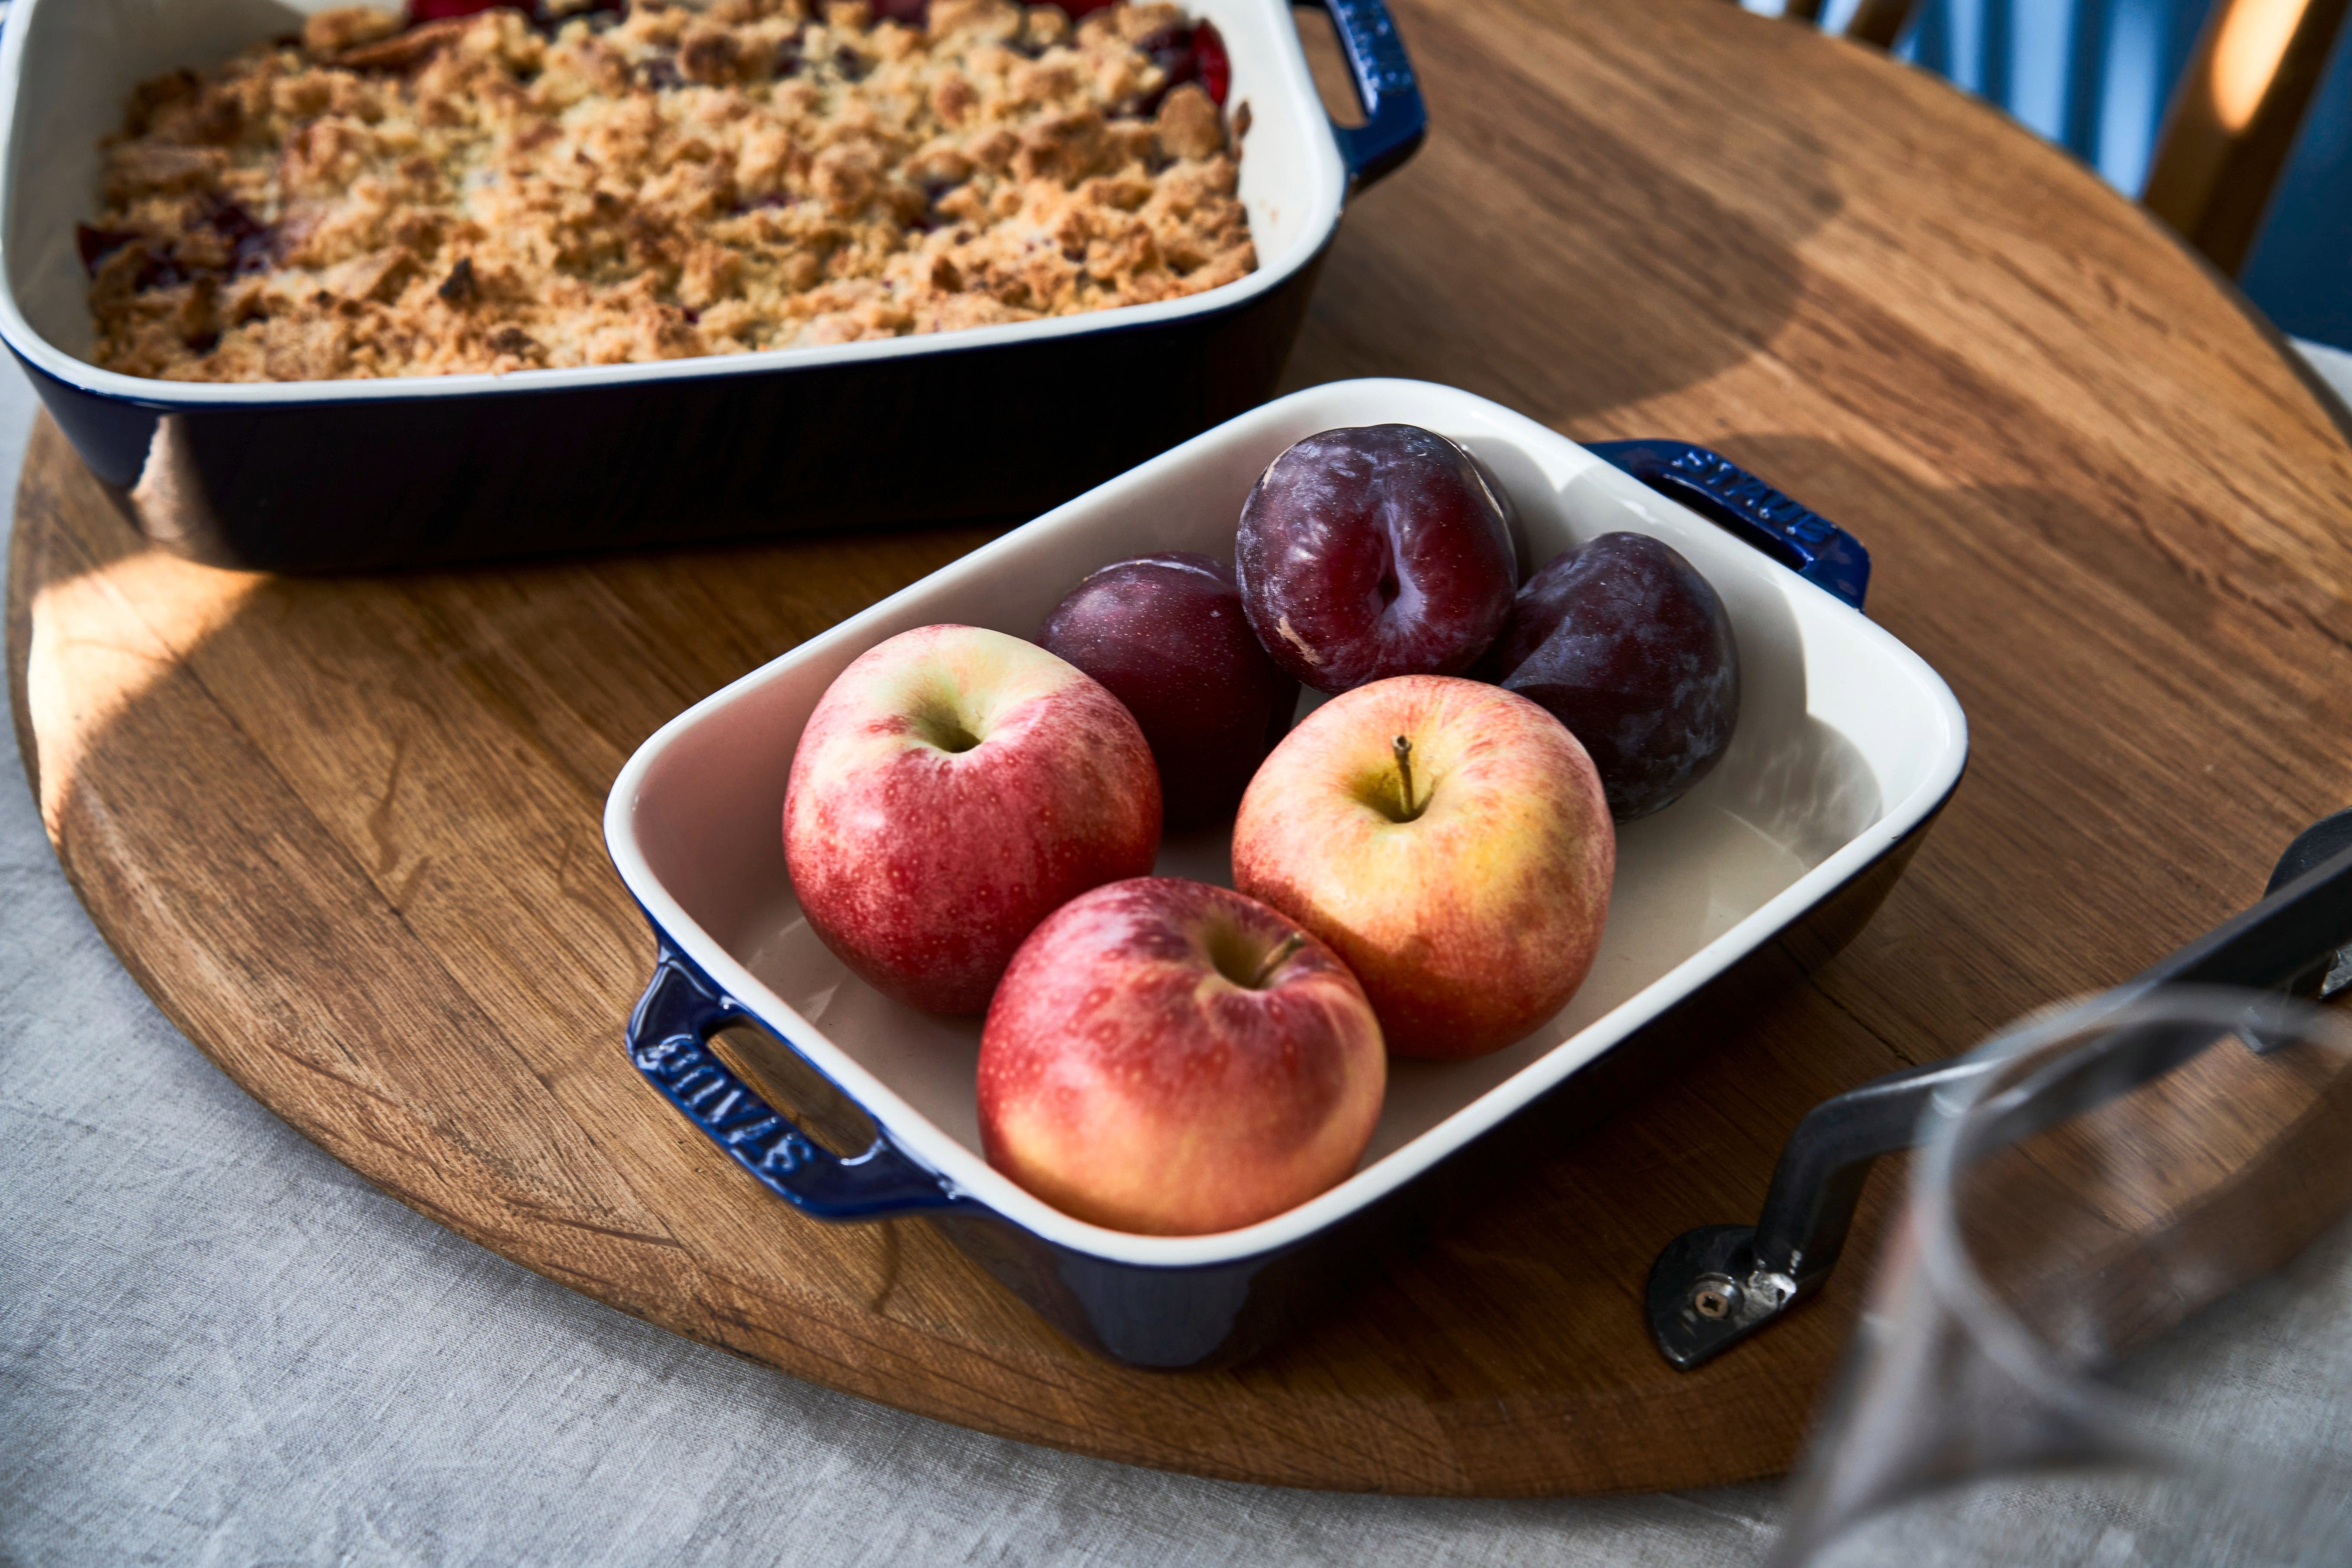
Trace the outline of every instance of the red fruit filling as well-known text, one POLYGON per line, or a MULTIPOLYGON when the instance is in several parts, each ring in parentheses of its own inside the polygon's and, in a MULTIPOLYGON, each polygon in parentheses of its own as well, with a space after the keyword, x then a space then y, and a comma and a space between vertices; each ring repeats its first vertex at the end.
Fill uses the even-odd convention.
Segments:
POLYGON ((1213 103, 1221 107, 1225 103, 1231 82, 1231 59, 1213 24, 1203 22, 1193 32, 1193 61, 1197 78, 1213 103))
POLYGON ((407 0, 406 21, 412 26, 425 23, 466 16, 501 7, 529 11, 534 8, 529 4, 516 4, 514 0, 407 0))
POLYGON ((87 273, 94 278, 100 261, 113 251, 142 237, 137 231, 96 228, 85 224, 76 224, 77 250, 87 273))
POLYGON ((1229 57, 1213 25, 1204 22, 1192 27, 1168 29, 1147 37, 1139 46, 1165 73, 1165 86, 1142 107, 1146 114, 1154 113, 1168 91, 1186 83, 1199 83, 1215 105, 1223 106, 1230 86, 1231 69, 1229 57))

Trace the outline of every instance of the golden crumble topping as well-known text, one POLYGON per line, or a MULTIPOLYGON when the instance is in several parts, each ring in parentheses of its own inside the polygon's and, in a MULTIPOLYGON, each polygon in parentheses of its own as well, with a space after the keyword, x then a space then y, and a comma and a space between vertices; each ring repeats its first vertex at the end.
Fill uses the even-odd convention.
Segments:
POLYGON ((105 155, 102 216, 80 232, 102 366, 131 374, 195 382, 348 378, 612 363, 838 342, 1059 315, 1193 294, 1246 275, 1255 264, 1224 117, 1197 79, 1214 35, 1158 0, 1097 8, 1074 26, 1059 7, 984 0, 889 1, 908 21, 874 18, 866 1, 719 0, 705 8, 637 0, 625 13, 582 12, 541 28, 509 8, 405 26, 390 13, 349 8, 311 16, 301 36, 247 50, 205 78, 184 72, 144 84, 105 155))

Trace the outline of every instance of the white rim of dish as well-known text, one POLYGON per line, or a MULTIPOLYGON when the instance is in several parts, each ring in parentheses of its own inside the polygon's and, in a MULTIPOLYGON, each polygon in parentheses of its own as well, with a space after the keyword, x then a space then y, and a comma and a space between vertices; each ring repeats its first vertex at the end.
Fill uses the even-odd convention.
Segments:
POLYGON ((306 404, 542 391, 780 372, 932 353, 952 353, 1152 326, 1243 305, 1288 280, 1327 246, 1346 205, 1347 181, 1337 143, 1294 26, 1274 28, 1279 46, 1273 80, 1327 128, 1316 155, 1326 190, 1322 217, 1284 266, 1261 265, 1248 276, 1191 297, 1026 321, 835 345, 780 348, 684 360, 514 372, 266 383, 184 383, 127 375, 103 369, 60 350, 33 328, 17 305, 5 247, 16 205, 17 88, 32 18, 46 5, 67 0, 0 0, 0 338, 47 375, 104 397, 152 405, 306 404))
MULTIPOLYGON (((856 1101, 900 1152, 968 1196, 1047 1241, 1111 1261, 1174 1268, 1222 1264, 1286 1247, 1381 1199, 1509 1117, 1723 972, 1895 847, 1920 826, 1957 786, 1968 752, 1967 719, 1947 684, 1916 653, 1857 611, 1758 552, 1758 569, 1785 573, 1798 593, 1819 595, 1822 605, 1860 621, 1888 658, 1911 675, 1943 719, 1950 743, 1923 782, 1873 825, 1754 911, 1611 1012, 1443 1121, 1302 1205, 1247 1227, 1202 1236, 1146 1236, 1113 1230, 1066 1215, 1013 1184, 908 1103, 757 979, 686 911, 654 876, 636 843, 632 817, 643 778, 672 741, 744 693, 777 678, 784 665, 847 643, 862 647, 899 606, 956 577, 986 574, 1020 552, 1029 535, 1098 501, 1105 490, 1146 485, 1226 437, 1227 423, 1155 458, 894 594, 696 703, 656 731, 620 771, 609 795, 604 823, 607 847, 625 884, 660 931, 714 981, 856 1101)), ((1436 384, 1398 379, 1364 379, 1309 387, 1238 417, 1248 420, 1337 394, 1377 393, 1398 400, 1468 399, 1517 440, 1580 448, 1577 443, 1488 400, 1436 384)))

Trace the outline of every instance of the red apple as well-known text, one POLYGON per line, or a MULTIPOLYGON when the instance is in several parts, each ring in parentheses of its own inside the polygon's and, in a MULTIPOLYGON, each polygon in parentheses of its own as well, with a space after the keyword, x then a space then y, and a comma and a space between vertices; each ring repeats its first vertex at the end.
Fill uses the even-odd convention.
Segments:
POLYGON ((1186 1235, 1234 1229, 1284 1212, 1345 1179, 1363 1152, 1379 1116, 1386 1080, 1381 1028, 1360 984, 1328 949, 1273 910, 1228 889, 1179 879, 1150 878, 1113 883, 1074 900, 1036 928, 1012 962, 987 1016, 979 1065, 978 1100, 984 1151, 991 1164, 1056 1208, 1093 1223, 1137 1233, 1186 1235))
POLYGON ((1408 676, 1371 683, 1337 698, 1305 719, 1264 763, 1245 795, 1235 823, 1233 860, 1236 887, 1292 917, 1339 952, 1370 995, 1392 1053, 1450 1059, 1482 1055, 1516 1041, 1566 1005, 1588 973, 1606 921, 1614 868, 1615 835, 1598 773, 1585 750, 1558 720, 1528 700, 1477 681, 1440 676, 1408 676))
POLYGON ((813 930, 856 973, 888 995, 931 1012, 981 1013, 1018 945, 1046 915, 1088 888, 1148 872, 1157 854, 1161 806, 1158 774, 1136 720, 1103 686, 1065 661, 1020 638, 971 626, 932 625, 891 637, 852 662, 820 700, 796 748, 783 809, 784 847, 793 887, 813 930))

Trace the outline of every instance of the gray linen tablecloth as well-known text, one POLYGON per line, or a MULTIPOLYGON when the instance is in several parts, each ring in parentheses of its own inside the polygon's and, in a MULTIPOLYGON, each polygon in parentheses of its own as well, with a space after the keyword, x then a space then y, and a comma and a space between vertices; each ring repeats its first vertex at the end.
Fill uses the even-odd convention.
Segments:
MULTIPOLYGON (((53 861, 13 746, 0 763, 0 1563, 781 1563, 835 1565, 933 1563, 1651 1564, 1694 1568, 1758 1562, 1769 1537, 1777 1489, 1756 1487, 1622 1500, 1495 1502, 1365 1498, 1254 1488, 1138 1470, 981 1436, 795 1382, 635 1321, 463 1241, 364 1184, 242 1094, 163 1019, 105 948, 53 861)), ((12 495, 33 402, 14 367, 0 372, 0 476, 12 495)))

